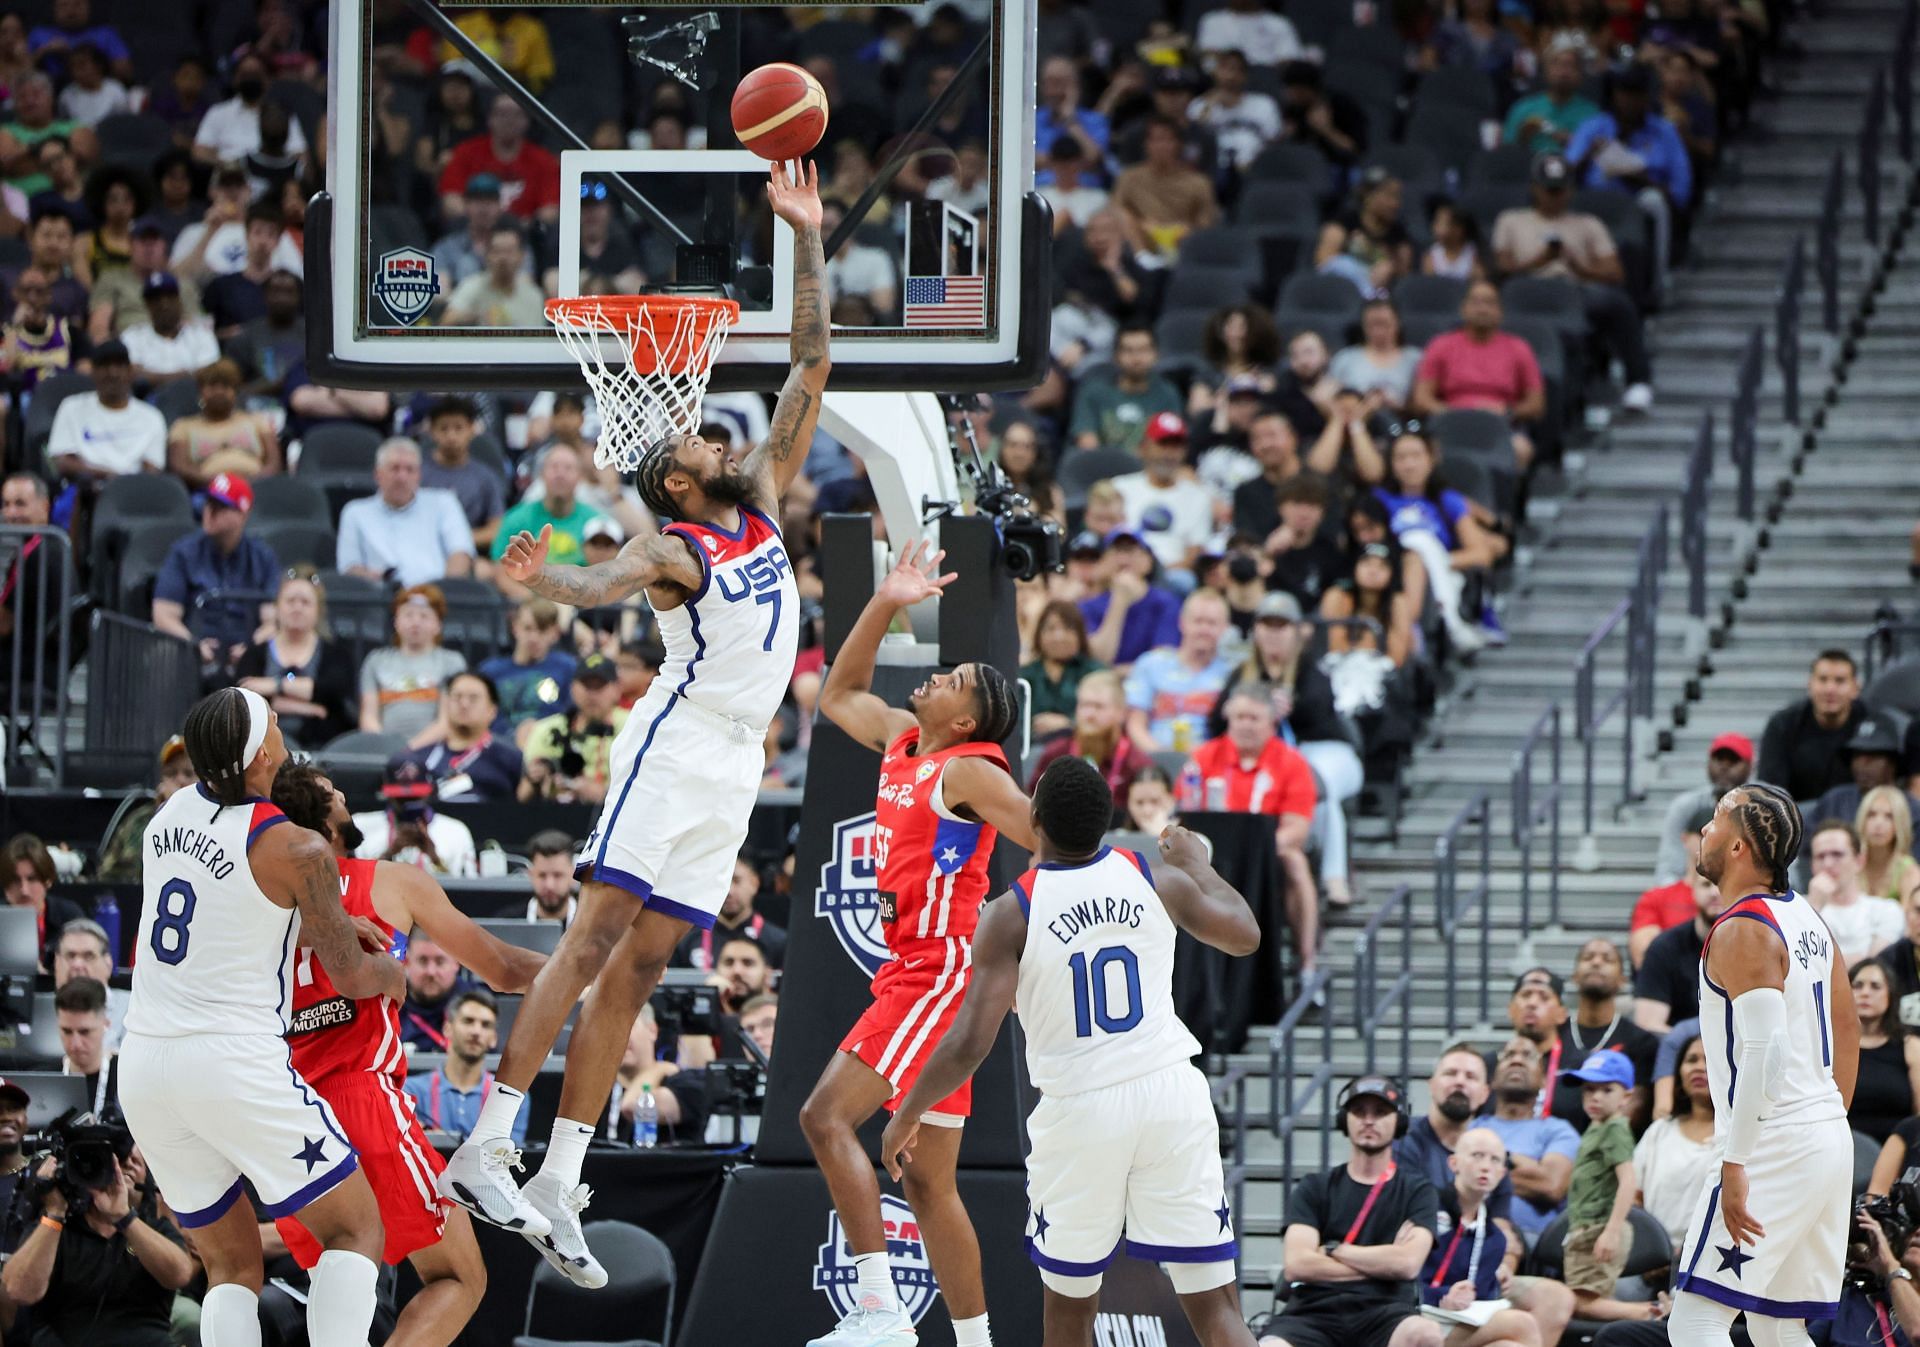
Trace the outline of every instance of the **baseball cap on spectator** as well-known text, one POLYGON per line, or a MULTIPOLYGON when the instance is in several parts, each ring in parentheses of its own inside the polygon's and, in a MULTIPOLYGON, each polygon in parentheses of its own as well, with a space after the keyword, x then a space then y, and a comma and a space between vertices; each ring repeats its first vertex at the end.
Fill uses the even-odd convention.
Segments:
POLYGON ((142 288, 143 299, 166 294, 178 295, 181 291, 178 279, 169 272, 161 271, 152 274, 145 281, 142 288))
POLYGON ((495 174, 482 172, 472 175, 468 180, 463 190, 463 196, 467 198, 484 197, 498 197, 502 189, 501 180, 495 174))
POLYGON ((1563 995, 1563 980, 1558 974, 1544 967, 1535 967, 1525 971, 1517 977, 1513 986, 1513 995, 1529 985, 1541 985, 1550 988, 1557 998, 1563 995))
POLYGON ((97 367, 104 364, 127 365, 131 363, 128 351, 124 344, 116 339, 110 339, 95 346, 92 353, 92 363, 97 367))
POLYGON ((163 771, 168 766, 177 758, 186 754, 186 749, 183 737, 177 734, 168 738, 159 751, 159 765, 163 771))
POLYGON ((1533 162, 1531 172, 1532 181, 1537 185, 1554 190, 1569 188, 1572 184, 1572 172, 1567 160, 1560 154, 1550 152, 1537 155, 1533 162))
POLYGON ((1592 1052, 1580 1068, 1566 1073, 1569 1078, 1592 1084, 1617 1084, 1631 1090, 1635 1085, 1635 1070, 1632 1061, 1624 1052, 1607 1049, 1592 1052))
POLYGON ((1105 544, 1100 534, 1090 530, 1080 530, 1071 540, 1067 549, 1067 557, 1071 559, 1091 557, 1096 558, 1103 553, 1105 544))
POLYGON ((1175 413, 1162 412, 1155 415, 1148 421, 1143 436, 1144 440, 1153 442, 1186 441, 1188 437, 1187 428, 1183 419, 1175 413))
POLYGON ((1755 750, 1752 740, 1747 736, 1734 732, 1725 732, 1716 737, 1710 745, 1710 755, 1724 752, 1732 754, 1745 762, 1751 763, 1755 762, 1755 750))
POLYGON ((223 471, 214 477, 207 486, 206 493, 209 502, 244 512, 251 511, 255 494, 250 484, 245 478, 223 471))
POLYGON ((130 235, 135 238, 144 237, 166 237, 166 227, 156 215, 145 215, 136 219, 130 227, 130 235))
POLYGON ((1284 621, 1290 623, 1298 623, 1304 619, 1297 597, 1285 591, 1271 591, 1260 600, 1255 611, 1255 621, 1284 621))
POLYGON ((596 538, 606 538, 617 544, 623 543, 625 539, 624 531, 616 521, 606 516, 597 516, 590 520, 583 531, 583 540, 592 540, 596 538))
POLYGON ((1182 66, 1172 66, 1158 69, 1154 76, 1153 85, 1156 90, 1193 90, 1198 86, 1194 76, 1182 66))
POLYGON ((387 763, 379 793, 382 798, 389 800, 407 800, 426 799, 433 795, 435 788, 433 781, 423 765, 417 761, 406 757, 396 757, 387 763))
POLYGON ((27 1091, 20 1085, 0 1077, 0 1100, 5 1100, 11 1102, 19 1107, 26 1107, 30 1102, 30 1097, 27 1091))
POLYGON ((1901 736, 1895 726, 1886 717, 1870 717, 1860 722, 1851 738, 1844 747, 1847 753, 1868 753, 1898 755, 1902 752, 1901 736))
POLYGON ((1146 540, 1140 531, 1130 526, 1123 525, 1112 530, 1105 536, 1104 547, 1110 548, 1124 541, 1143 548, 1147 546, 1146 540))
POLYGON ((1393 549, 1389 544, 1382 542, 1375 542, 1363 546, 1357 555, 1362 558, 1376 558, 1391 563, 1393 559, 1393 549))
POLYGON ((578 664, 574 677, 577 681, 590 686, 603 686, 616 680, 618 673, 616 662, 604 655, 597 652, 588 656, 578 664))
POLYGON ((1259 397, 1263 391, 1261 377, 1254 374, 1242 374, 1229 377, 1224 384, 1224 392, 1228 398, 1246 396, 1259 397))

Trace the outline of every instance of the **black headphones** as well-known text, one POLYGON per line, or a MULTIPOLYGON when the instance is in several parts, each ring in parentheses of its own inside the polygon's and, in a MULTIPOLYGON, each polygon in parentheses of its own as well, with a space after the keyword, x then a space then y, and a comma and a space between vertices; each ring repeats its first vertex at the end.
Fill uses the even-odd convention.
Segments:
POLYGON ((1336 1104, 1336 1125, 1343 1136, 1348 1136, 1347 1117, 1351 1105, 1357 1098, 1370 1097, 1381 1099, 1394 1109, 1396 1117, 1394 1139, 1399 1140, 1407 1135, 1411 1120, 1407 1095, 1403 1088, 1391 1077, 1377 1074, 1368 1074, 1352 1079, 1339 1093, 1336 1104))

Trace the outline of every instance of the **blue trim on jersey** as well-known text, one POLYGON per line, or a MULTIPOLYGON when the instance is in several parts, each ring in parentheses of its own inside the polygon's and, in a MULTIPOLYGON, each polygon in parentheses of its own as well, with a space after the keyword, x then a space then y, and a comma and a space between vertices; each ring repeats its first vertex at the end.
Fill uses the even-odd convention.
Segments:
POLYGON ((1813 989, 1817 1015, 1821 1033, 1823 1060, 1823 1066, 1831 1068, 1831 1055, 1829 1039, 1829 1014, 1824 998, 1824 981, 1814 981, 1813 989))
POLYGON ((623 889, 644 903, 652 894, 652 884, 638 876, 614 867, 586 860, 576 865, 574 872, 575 879, 585 882, 597 882, 609 884, 623 889))
POLYGON ((1015 895, 1024 916, 1030 917, 1031 896, 1023 886, 1018 878, 1011 883, 1011 888, 1015 895))
MULTIPOLYGON (((288 916, 286 932, 283 937, 283 946, 277 971, 278 999, 276 1003, 276 1013, 282 1021, 281 1033, 283 1037, 290 1028, 290 998, 287 986, 287 975, 292 959, 292 936, 298 914, 297 909, 288 916)), ((289 1053, 289 1068, 291 1072, 291 1057, 289 1053)))
POLYGON ((1728 909, 1719 920, 1742 918, 1760 921, 1785 941, 1784 933, 1771 914, 1762 910, 1744 910, 1728 909))
POLYGON ((277 814, 263 820, 252 827, 249 832, 246 842, 246 849, 248 853, 260 836, 269 828, 277 824, 291 822, 284 814, 277 814))
POLYGON ((279 1203, 268 1204, 263 1202, 260 1207, 261 1212, 272 1220, 292 1215, 323 1196, 351 1176, 359 1167, 359 1155, 350 1151, 346 1158, 325 1174, 307 1184, 279 1203))
POLYGON ((690 623, 690 634, 695 644, 695 651, 688 661, 685 674, 680 685, 675 691, 675 697, 685 694, 693 682, 697 665, 706 653, 706 643, 700 629, 699 611, 690 600, 686 607, 690 623))
POLYGON ((173 1218, 176 1225, 183 1229, 201 1228, 217 1221, 229 1210, 244 1193, 244 1180, 237 1177, 231 1187, 211 1205, 195 1211, 173 1211, 173 1218))
POLYGON ((708 930, 713 928, 717 919, 717 913, 711 913, 676 902, 654 893, 647 898, 645 905, 647 909, 661 912, 665 915, 688 921, 697 929, 708 930))
POLYGON ((746 531, 746 520, 751 511, 750 507, 742 504, 737 507, 741 514, 741 523, 737 529, 729 530, 719 523, 710 521, 681 521, 701 527, 708 528, 731 541, 741 541, 746 531))
POLYGON ((1040 863, 1033 868, 1044 871, 1066 871, 1084 869, 1096 864, 1107 857, 1113 849, 1103 844, 1099 851, 1086 861, 1075 863, 1053 862, 1040 863))
POLYGON ((701 569, 701 581, 699 586, 689 597, 687 601, 689 605, 705 595, 710 585, 712 569, 711 561, 704 547, 700 545, 697 537, 683 532, 677 532, 670 526, 666 531, 683 540, 698 561, 701 569))
MULTIPOLYGON (((613 827, 619 816, 647 752, 654 740, 658 730, 679 699, 677 693, 668 697, 666 704, 653 720, 636 755, 628 776, 611 811, 607 816, 602 841, 592 864, 592 875, 597 879, 602 871, 618 874, 605 865, 605 857, 613 832, 613 827)), ((622 881, 617 881, 623 887, 631 887, 622 881)), ((647 885, 646 893, 651 893, 651 886, 647 885)), ((576 865, 576 876, 581 868, 576 865)), ((692 673, 689 665, 689 679, 692 673)))
POLYGON ((776 540, 784 541, 778 523, 765 512, 754 506, 742 503, 739 507, 744 513, 760 519, 772 532, 776 540))
POLYGON ((1151 887, 1154 883, 1152 869, 1143 852, 1131 850, 1127 853, 1135 858, 1138 864, 1142 876, 1151 887))
POLYGON ((1817 1320, 1831 1319, 1837 1316, 1838 1302, 1812 1301, 1780 1301, 1727 1288, 1702 1276, 1689 1273, 1677 1278, 1676 1289, 1700 1296, 1729 1307, 1778 1318, 1817 1320))
POLYGON ((1116 1244, 1112 1252, 1100 1260, 1087 1263, 1076 1263, 1055 1258, 1038 1250, 1029 1236, 1025 1241, 1029 1257, 1033 1263, 1044 1270, 1065 1276, 1090 1276, 1100 1274, 1120 1253, 1125 1241, 1116 1244))
POLYGON ((1678 1281, 1682 1283, 1693 1276, 1694 1270, 1705 1250, 1712 1228, 1722 1185, 1717 1181, 1712 1188, 1704 1219, 1699 1228, 1698 1243, 1694 1251, 1678 1281))
POLYGON ((1737 1083, 1738 1069, 1734 1051, 1735 1021, 1732 1000, 1720 991, 1726 1006, 1726 1024, 1725 1028, 1726 1052, 1729 1070, 1729 1087, 1727 1101, 1727 1106, 1731 1109, 1737 1083))
POLYGON ((1231 1261, 1236 1257, 1237 1241, 1233 1238, 1212 1246, 1167 1246, 1144 1243, 1128 1239, 1123 1243, 1129 1257, 1158 1262, 1200 1264, 1231 1261))

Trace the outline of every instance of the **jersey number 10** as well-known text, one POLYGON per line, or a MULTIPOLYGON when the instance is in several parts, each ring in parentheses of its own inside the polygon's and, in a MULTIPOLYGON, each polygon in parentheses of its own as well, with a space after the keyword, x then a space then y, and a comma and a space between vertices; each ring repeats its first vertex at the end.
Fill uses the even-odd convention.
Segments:
POLYGON ((1075 952, 1068 961, 1072 974, 1076 1037, 1090 1038, 1096 1026, 1105 1033, 1118 1034, 1135 1028, 1142 1020, 1141 991, 1137 958, 1131 947, 1123 946, 1104 947, 1090 958, 1083 952, 1075 952), (1125 999, 1122 1013, 1115 1014, 1109 1003, 1107 968, 1112 963, 1119 963, 1124 970, 1125 999))

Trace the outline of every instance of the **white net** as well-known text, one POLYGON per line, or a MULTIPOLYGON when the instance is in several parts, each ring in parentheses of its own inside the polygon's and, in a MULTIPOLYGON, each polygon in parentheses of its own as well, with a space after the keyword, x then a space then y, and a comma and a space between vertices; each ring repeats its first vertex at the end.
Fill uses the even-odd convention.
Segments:
POLYGON ((646 448, 666 434, 690 434, 698 430, 701 405, 714 361, 740 311, 736 302, 705 297, 669 296, 553 299, 545 310, 560 340, 582 367, 594 397, 603 428, 595 452, 596 465, 630 473, 636 469, 646 448))

